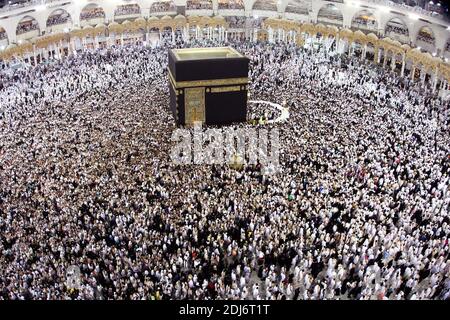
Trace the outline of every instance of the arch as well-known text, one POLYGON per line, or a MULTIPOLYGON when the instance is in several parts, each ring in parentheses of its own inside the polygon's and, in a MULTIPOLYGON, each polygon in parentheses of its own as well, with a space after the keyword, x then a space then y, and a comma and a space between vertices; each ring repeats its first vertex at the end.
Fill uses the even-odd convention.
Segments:
POLYGON ((374 39, 370 39, 368 38, 366 46, 365 59, 370 61, 375 62, 375 57, 376 59, 375 53, 377 49, 376 42, 376 40, 374 39))
POLYGON ((353 52, 353 55, 358 58, 360 58, 363 56, 364 52, 365 41, 362 41, 364 40, 360 38, 356 38, 349 44, 353 52))
POLYGON ((225 10, 229 9, 234 10, 244 10, 245 8, 244 1, 242 0, 218 0, 218 9, 221 10, 225 10))
POLYGON ((188 0, 186 3, 186 10, 213 10, 213 4, 212 0, 188 0))
POLYGON ((384 29, 384 33, 386 36, 399 41, 404 42, 409 42, 410 36, 410 31, 407 23, 402 18, 398 17, 394 17, 388 20, 384 29))
POLYGON ((368 30, 372 31, 376 31, 378 28, 379 23, 373 12, 365 9, 364 10, 358 11, 353 17, 351 23, 351 27, 355 29, 368 30))
POLYGON ((416 41, 422 41, 435 47, 436 43, 436 37, 434 32, 432 28, 428 26, 423 26, 417 31, 416 41))
POLYGON ((115 8, 114 13, 114 19, 121 17, 127 18, 131 16, 140 16, 141 12, 141 7, 136 3, 124 3, 126 4, 119 5, 115 8))
POLYGON ((153 2, 150 7, 150 14, 160 13, 175 12, 176 12, 176 6, 173 0, 161 0, 159 1, 153 2))
POLYGON ((277 1, 275 0, 256 0, 253 4, 252 10, 256 10, 269 11, 273 11, 277 12, 277 1))
POLYGON ((83 7, 83 8, 80 13, 80 22, 84 22, 88 24, 96 25, 99 23, 104 23, 105 21, 106 15, 105 11, 102 7, 95 3, 90 3, 83 7))
POLYGON ((55 9, 49 14, 46 20, 46 27, 49 28, 59 25, 72 24, 73 22, 71 15, 65 10, 63 9, 55 9))
POLYGON ((34 33, 33 34, 25 38, 31 38, 39 35, 41 31, 39 25, 38 21, 33 17, 31 16, 24 16, 18 23, 16 27, 16 34, 17 36, 30 33, 34 33))
POLYGON ((160 21, 160 26, 161 31, 167 31, 167 29, 173 30, 172 25, 173 27, 173 19, 169 16, 165 15, 167 16, 162 17, 160 21))
POLYGON ((398 35, 402 35, 408 37, 410 36, 410 31, 408 26, 406 22, 400 17, 393 17, 386 23, 385 30, 385 35, 394 39, 396 34, 398 35), (392 33, 394 36, 391 36, 392 33))
POLYGON ((373 33, 369 33, 367 36, 367 42, 368 46, 370 44, 374 47, 376 47, 379 40, 378 36, 373 33))
POLYGON ((308 15, 311 10, 312 10, 312 3, 311 1, 297 0, 290 0, 287 5, 285 9, 286 14, 287 13, 293 13, 297 14, 308 15))
POLYGON ((187 20, 185 16, 181 15, 177 15, 177 16, 173 18, 173 25, 176 31, 183 31, 184 27, 188 26, 187 25, 187 20))
POLYGON ((1 26, 0 27, 0 50, 2 50, 6 48, 9 44, 9 37, 7 32, 6 29, 1 26))
POLYGON ((325 5, 321 7, 318 13, 318 20, 317 18, 318 23, 331 24, 337 25, 342 27, 344 19, 342 11, 336 6, 333 4, 325 4, 325 5))
POLYGON ((394 63, 394 71, 400 71, 401 73, 402 65, 402 64, 404 53, 399 52, 395 52, 393 55, 394 63))

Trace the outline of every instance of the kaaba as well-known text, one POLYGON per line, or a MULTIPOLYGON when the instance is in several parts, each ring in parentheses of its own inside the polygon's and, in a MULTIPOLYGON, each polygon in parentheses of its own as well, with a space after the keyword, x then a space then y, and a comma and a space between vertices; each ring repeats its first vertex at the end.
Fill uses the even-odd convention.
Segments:
POLYGON ((221 47, 217 48, 207 48, 173 49, 169 50, 169 64, 168 68, 170 93, 170 107, 176 121, 177 125, 192 125, 199 122, 208 125, 226 125, 234 123, 245 122, 247 117, 247 102, 249 59, 231 47, 221 47))

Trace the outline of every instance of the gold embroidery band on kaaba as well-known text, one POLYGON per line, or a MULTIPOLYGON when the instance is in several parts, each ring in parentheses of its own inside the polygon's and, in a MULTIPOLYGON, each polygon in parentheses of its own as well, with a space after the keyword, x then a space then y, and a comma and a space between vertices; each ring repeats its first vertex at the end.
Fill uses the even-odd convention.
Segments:
POLYGON ((213 59, 211 58, 220 59, 224 59, 240 57, 245 57, 239 52, 231 47, 218 47, 214 48, 197 48, 175 49, 171 50, 175 56, 177 61, 199 60, 204 59, 213 59))
POLYGON ((219 87, 211 88, 211 93, 216 93, 231 92, 235 92, 243 90, 241 86, 228 86, 226 87, 219 87))
POLYGON ((170 71, 168 71, 169 77, 172 85, 175 89, 179 89, 193 87, 206 87, 223 86, 244 85, 248 85, 248 77, 238 78, 219 79, 209 80, 182 81, 175 81, 173 76, 170 71))

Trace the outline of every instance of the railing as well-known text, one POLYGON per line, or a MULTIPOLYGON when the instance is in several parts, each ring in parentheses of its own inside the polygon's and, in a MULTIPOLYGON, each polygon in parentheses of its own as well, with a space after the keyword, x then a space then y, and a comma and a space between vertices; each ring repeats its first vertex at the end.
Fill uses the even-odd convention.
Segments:
POLYGON ((4 6, 0 8, 0 13, 14 10, 31 6, 43 4, 50 4, 56 2, 63 1, 61 0, 30 0, 26 2, 17 3, 13 4, 7 4, 4 6))
POLYGON ((6 12, 34 5, 45 3, 45 0, 29 0, 31 1, 21 3, 13 4, 8 4, 1 8, 0 7, 0 12, 6 12))
POLYGON ((380 5, 393 8, 406 10, 412 12, 428 16, 445 20, 448 20, 448 17, 433 11, 429 11, 425 9, 418 6, 413 7, 403 3, 396 3, 392 1, 386 0, 365 0, 368 2, 374 3, 380 5))
MULTIPOLYGON (((433 11, 429 11, 423 8, 417 6, 415 7, 409 6, 405 4, 401 4, 397 3, 387 0, 365 0, 365 1, 388 7, 406 10, 412 12, 424 15, 431 17, 442 19, 446 21, 450 21, 449 17, 446 16, 433 11)), ((20 3, 8 5, 8 4, 1 8, 0 9, 0 13, 14 10, 40 4, 47 4, 57 2, 63 0, 30 0, 27 2, 20 3)), ((342 3, 342 0, 327 0, 330 2, 335 2, 342 3)))

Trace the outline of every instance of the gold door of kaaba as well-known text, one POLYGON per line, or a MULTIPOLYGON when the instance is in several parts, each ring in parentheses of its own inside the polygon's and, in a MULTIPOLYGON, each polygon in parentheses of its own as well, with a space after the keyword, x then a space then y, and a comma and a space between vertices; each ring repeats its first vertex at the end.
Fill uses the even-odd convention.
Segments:
POLYGON ((192 125, 199 122, 204 124, 206 119, 205 112, 205 87, 197 87, 193 88, 185 88, 185 123, 188 125, 192 125))

